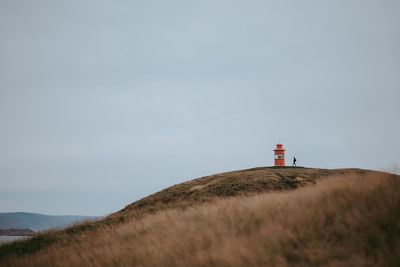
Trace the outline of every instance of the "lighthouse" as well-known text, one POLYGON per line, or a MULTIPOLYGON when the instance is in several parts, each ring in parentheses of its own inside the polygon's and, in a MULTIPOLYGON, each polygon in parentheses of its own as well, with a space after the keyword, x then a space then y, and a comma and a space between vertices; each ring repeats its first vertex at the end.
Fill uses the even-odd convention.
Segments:
POLYGON ((274 166, 285 166, 285 160, 284 156, 285 152, 285 149, 283 149, 283 145, 281 144, 277 144, 275 149, 274 150, 274 166))

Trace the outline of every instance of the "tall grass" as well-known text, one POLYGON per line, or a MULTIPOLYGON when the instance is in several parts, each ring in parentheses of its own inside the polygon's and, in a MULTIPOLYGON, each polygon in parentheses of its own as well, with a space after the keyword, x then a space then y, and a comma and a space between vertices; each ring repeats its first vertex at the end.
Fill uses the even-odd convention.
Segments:
POLYGON ((366 175, 354 175, 332 177, 311 185, 292 191, 266 193, 249 197, 244 196, 225 199, 192 207, 185 210, 167 210, 122 224, 92 233, 83 233, 79 238, 63 243, 58 243, 32 254, 20 257, 14 256, 3 259, 1 265, 8 266, 183 266, 374 266, 400 266, 400 183, 399 176, 380 173, 373 173, 366 175))

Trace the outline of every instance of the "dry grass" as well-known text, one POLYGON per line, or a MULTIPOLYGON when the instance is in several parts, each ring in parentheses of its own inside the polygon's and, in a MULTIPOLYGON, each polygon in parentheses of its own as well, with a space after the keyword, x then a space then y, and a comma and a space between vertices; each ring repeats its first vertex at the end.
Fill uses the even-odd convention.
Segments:
POLYGON ((172 186, 135 202, 102 220, 82 223, 69 227, 65 230, 49 231, 40 234, 28 240, 0 246, 0 260, 13 254, 20 256, 36 252, 59 242, 69 242, 68 240, 80 239, 82 234, 90 233, 94 234, 98 231, 111 226, 116 227, 120 224, 124 224, 130 220, 142 218, 150 214, 169 209, 178 209, 182 210, 192 206, 214 201, 221 198, 241 196, 249 196, 265 192, 293 189, 314 183, 323 177, 331 175, 355 173, 361 174, 366 172, 365 170, 355 169, 344 169, 330 170, 324 169, 290 168, 259 167, 250 169, 217 174, 196 179, 172 186))
MULTIPOLYGON (((1 265, 8 266, 197 266, 389 266, 400 266, 400 183, 399 176, 375 172, 362 173, 353 173, 333 176, 318 183, 292 191, 273 192, 250 196, 238 196, 193 206, 186 209, 168 209, 120 224, 100 229, 94 235, 91 231, 81 232, 78 238, 55 243, 34 253, 19 257, 10 255, 2 260, 1 265)), ((201 184, 190 184, 188 190, 202 190, 208 187, 201 184)))
POLYGON ((333 170, 323 169, 295 168, 286 167, 286 168, 260 167, 251 169, 222 173, 196 179, 172 186, 161 191, 144 198, 129 205, 120 211, 108 217, 110 218, 123 217, 133 217, 137 218, 147 214, 173 208, 178 209, 183 209, 201 203, 213 201, 219 198, 223 198, 237 196, 248 196, 271 191, 295 189, 302 186, 313 184, 318 180, 324 177, 333 175, 354 173, 361 174, 368 171, 357 169, 337 169, 333 170))

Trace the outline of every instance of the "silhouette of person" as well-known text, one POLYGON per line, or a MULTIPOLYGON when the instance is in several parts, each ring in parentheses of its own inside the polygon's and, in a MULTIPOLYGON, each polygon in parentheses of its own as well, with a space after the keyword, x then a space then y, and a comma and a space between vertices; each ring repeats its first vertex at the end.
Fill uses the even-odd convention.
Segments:
POLYGON ((296 162, 297 161, 295 157, 293 157, 293 167, 297 167, 296 162))

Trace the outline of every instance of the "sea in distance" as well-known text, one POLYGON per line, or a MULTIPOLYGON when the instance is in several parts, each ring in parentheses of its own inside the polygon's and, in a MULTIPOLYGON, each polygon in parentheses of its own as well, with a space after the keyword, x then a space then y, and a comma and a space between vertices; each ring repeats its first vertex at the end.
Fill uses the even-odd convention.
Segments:
POLYGON ((26 239, 31 237, 29 236, 1 236, 0 234, 0 245, 2 244, 11 242, 17 240, 26 239))

